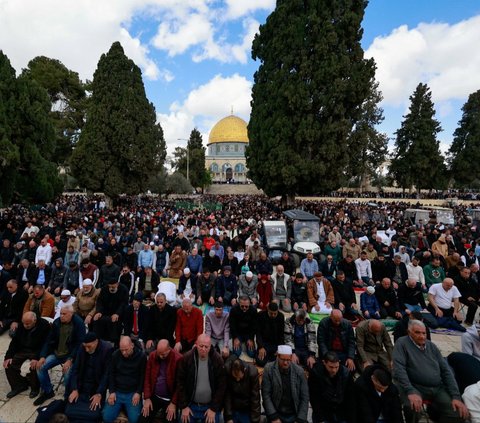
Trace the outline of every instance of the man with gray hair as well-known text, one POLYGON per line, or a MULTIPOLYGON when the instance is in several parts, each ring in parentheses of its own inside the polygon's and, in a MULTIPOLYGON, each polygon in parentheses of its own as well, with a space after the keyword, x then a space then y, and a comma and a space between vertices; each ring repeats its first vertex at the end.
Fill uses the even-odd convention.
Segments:
POLYGON ((438 412, 440 422, 460 422, 468 417, 468 410, 462 401, 458 387, 452 372, 435 344, 426 339, 426 329, 423 322, 416 320, 410 320, 408 327, 408 336, 400 337, 393 348, 393 375, 403 403, 406 422, 417 422, 425 399, 430 401, 438 412))
POLYGON ((271 279, 273 295, 273 299, 277 301, 282 310, 286 312, 291 312, 292 309, 291 304, 291 276, 285 273, 283 265, 279 264, 276 268, 276 272, 272 275, 271 279))

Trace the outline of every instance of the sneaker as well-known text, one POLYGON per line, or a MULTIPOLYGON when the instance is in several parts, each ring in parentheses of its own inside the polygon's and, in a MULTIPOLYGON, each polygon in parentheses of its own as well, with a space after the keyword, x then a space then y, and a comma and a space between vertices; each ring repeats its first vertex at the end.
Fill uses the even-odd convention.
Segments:
POLYGON ((38 390, 31 389, 30 393, 29 394, 29 398, 33 399, 34 398, 38 396, 39 394, 39 390, 37 389, 38 390))
POLYGON ((22 392, 27 390, 28 389, 28 385, 23 385, 14 389, 7 393, 6 397, 9 399, 14 397, 21 393, 22 392))
POLYGON ((47 393, 43 392, 33 403, 34 406, 38 406, 42 404, 46 401, 54 397, 55 395, 56 394, 52 391, 53 392, 47 393))

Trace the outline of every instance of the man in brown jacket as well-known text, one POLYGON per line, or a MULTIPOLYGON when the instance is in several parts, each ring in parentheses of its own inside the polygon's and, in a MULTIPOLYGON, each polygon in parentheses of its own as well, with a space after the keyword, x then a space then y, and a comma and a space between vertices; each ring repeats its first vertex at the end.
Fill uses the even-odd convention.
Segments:
POLYGON ((187 253, 181 249, 181 245, 176 245, 170 256, 169 263, 169 267, 168 276, 171 278, 180 278, 186 265, 187 253))
POLYGON ((321 314, 330 314, 333 308, 333 304, 335 303, 334 292, 331 284, 328 279, 324 278, 321 272, 315 272, 313 278, 307 282, 308 309, 310 313, 321 314))
POLYGON ((53 319, 55 312, 55 300, 53 295, 48 292, 43 284, 37 284, 33 289, 33 291, 26 303, 24 307, 23 312, 31 311, 35 313, 38 318, 43 317, 48 317, 53 319))
POLYGON ((91 279, 85 279, 83 282, 83 287, 78 293, 77 297, 73 305, 74 310, 75 314, 79 315, 84 321, 86 325, 90 325, 91 321, 96 313, 96 305, 97 299, 100 293, 100 289, 95 289, 95 288, 91 279))

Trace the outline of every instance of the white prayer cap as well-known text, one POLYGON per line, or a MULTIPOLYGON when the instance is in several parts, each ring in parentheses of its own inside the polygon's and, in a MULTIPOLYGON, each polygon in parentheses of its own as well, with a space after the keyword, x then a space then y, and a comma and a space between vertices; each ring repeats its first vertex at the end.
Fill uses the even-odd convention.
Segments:
POLYGON ((366 289, 369 294, 374 294, 375 292, 375 288, 372 286, 368 286, 370 287, 366 287, 368 288, 366 289))
POLYGON ((185 276, 186 274, 190 274, 191 272, 189 268, 187 266, 186 268, 185 266, 184 271, 185 276))
POLYGON ((71 292, 69 290, 65 289, 66 290, 62 290, 60 295, 63 296, 71 296, 71 292))
POLYGON ((292 355, 292 349, 290 346, 286 345, 279 345, 278 348, 277 353, 280 355, 292 355))
POLYGON ((251 271, 247 271, 246 273, 246 277, 250 278, 253 277, 253 273, 251 271))
POLYGON ((92 280, 87 278, 88 279, 84 279, 83 281, 83 285, 93 285, 93 284, 92 280))

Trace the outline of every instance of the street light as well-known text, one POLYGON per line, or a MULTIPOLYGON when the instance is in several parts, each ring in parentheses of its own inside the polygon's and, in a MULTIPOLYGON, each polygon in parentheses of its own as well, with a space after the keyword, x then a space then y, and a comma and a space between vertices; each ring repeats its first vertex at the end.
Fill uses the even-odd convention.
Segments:
POLYGON ((186 149, 187 163, 187 177, 186 175, 187 181, 189 181, 190 183, 189 176, 189 154, 188 141, 190 140, 186 139, 179 138, 176 140, 187 141, 186 149))

